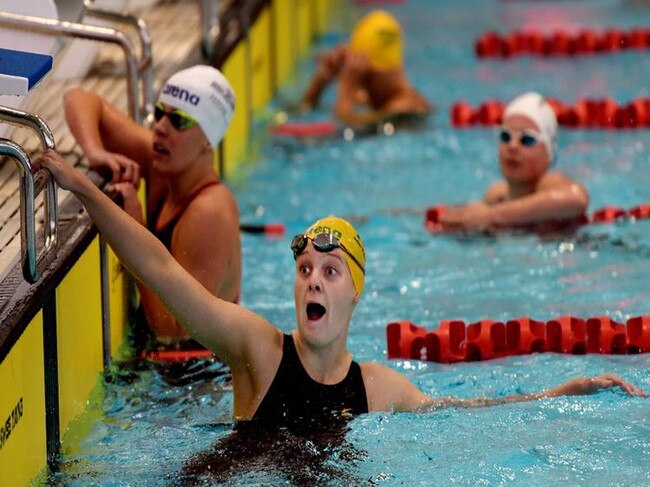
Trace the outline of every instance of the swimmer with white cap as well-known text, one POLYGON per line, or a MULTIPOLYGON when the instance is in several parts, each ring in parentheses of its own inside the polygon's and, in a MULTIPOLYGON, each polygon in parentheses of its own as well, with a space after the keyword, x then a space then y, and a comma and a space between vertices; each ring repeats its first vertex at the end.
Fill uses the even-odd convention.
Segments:
MULTIPOLYGON (((94 93, 75 87, 64 95, 65 114, 72 133, 79 143, 92 169, 106 169, 112 176, 112 189, 121 194, 126 212, 143 225, 147 225, 188 272, 201 282, 211 294, 235 303, 239 298, 241 282, 241 250, 237 204, 231 192, 221 181, 214 167, 214 154, 229 125, 235 106, 234 92, 228 81, 221 72, 212 66, 198 65, 174 73, 163 85, 158 95, 151 129, 138 125, 128 116, 94 93), (146 220, 137 193, 141 174, 147 183, 146 220)), ((141 303, 140 328, 150 334, 155 346, 193 347, 185 330, 156 296, 140 284, 141 303)))
POLYGON ((585 187, 558 170, 550 171, 557 157, 557 122, 555 113, 549 103, 539 93, 529 92, 516 97, 505 109, 502 126, 498 130, 498 158, 503 180, 495 183, 488 188, 482 201, 446 209, 440 216, 439 221, 442 230, 481 230, 499 228, 528 228, 542 231, 568 228, 584 222, 589 200, 585 187))
POLYGON ((425 116, 433 110, 431 104, 412 87, 404 71, 403 62, 403 39, 402 28, 396 19, 390 13, 380 10, 375 10, 364 16, 355 26, 347 45, 340 45, 331 51, 321 54, 318 60, 317 69, 302 99, 303 105, 310 108, 317 105, 323 91, 332 80, 338 77, 338 89, 335 113, 340 121, 351 126, 368 126, 399 115, 425 116))

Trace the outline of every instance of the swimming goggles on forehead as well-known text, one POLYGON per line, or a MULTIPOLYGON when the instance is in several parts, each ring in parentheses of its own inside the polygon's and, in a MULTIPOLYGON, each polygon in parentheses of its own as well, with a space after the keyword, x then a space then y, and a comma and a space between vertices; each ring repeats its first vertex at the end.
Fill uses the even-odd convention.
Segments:
POLYGON ((528 148, 532 147, 542 140, 542 134, 532 130, 516 130, 505 127, 500 127, 497 132, 500 142, 504 144, 509 144, 515 134, 519 134, 519 138, 518 140, 521 145, 528 148))
POLYGON ((321 233, 312 238, 311 238, 304 234, 295 235, 292 239, 290 246, 295 260, 305 249, 309 240, 311 240, 315 249, 320 252, 328 253, 337 248, 341 249, 345 253, 351 258, 351 259, 361 270, 365 275, 365 269, 357 259, 333 234, 327 233, 321 233))
POLYGON ((161 120, 166 116, 167 116, 171 125, 178 131, 184 131, 198 124, 198 122, 184 111, 176 109, 170 111, 166 111, 164 105, 160 102, 155 105, 154 112, 154 118, 157 122, 161 120))

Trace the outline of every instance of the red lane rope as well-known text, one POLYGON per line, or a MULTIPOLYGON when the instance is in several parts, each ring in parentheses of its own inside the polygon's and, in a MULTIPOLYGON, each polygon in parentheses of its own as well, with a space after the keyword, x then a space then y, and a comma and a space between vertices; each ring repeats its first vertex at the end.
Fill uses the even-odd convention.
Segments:
MULTIPOLYGON (((573 104, 568 104, 555 99, 547 99, 556 115, 559 124, 566 127, 583 128, 627 129, 632 128, 650 127, 650 98, 639 97, 626 104, 620 105, 611 98, 599 99, 581 98, 573 104)), ((450 108, 450 122, 455 127, 465 127, 477 125, 489 126, 501 124, 506 103, 497 100, 488 100, 474 107, 465 101, 454 102, 450 108)))
POLYGON ((280 236, 284 234, 285 228, 284 224, 280 223, 267 223, 263 224, 247 223, 240 223, 240 231, 248 233, 262 234, 269 235, 275 235, 280 236))
POLYGON ((650 30, 643 28, 637 28, 627 31, 615 28, 610 28, 600 32, 593 29, 583 29, 578 32, 572 33, 565 30, 556 30, 548 35, 536 30, 527 30, 515 31, 505 34, 492 31, 484 33, 476 39, 474 47, 478 58, 507 58, 524 55, 533 56, 566 56, 587 55, 631 49, 650 49, 650 30))
POLYGON ((204 349, 200 349, 196 350, 172 350, 150 351, 143 354, 144 358, 155 361, 175 363, 184 362, 193 359, 203 359, 215 357, 214 353, 210 350, 204 349))
POLYGON ((406 0, 356 0, 355 3, 359 6, 374 6, 399 5, 405 3, 406 0))
POLYGON ((486 319, 466 325, 462 320, 444 320, 436 331, 429 331, 406 320, 388 323, 386 330, 388 358, 423 360, 442 363, 488 360, 507 356, 547 352, 574 354, 596 353, 603 354, 633 354, 650 352, 650 315, 629 318, 625 325, 605 316, 583 319, 571 316, 563 316, 544 322, 525 317, 502 322, 486 319))
POLYGON ((317 121, 315 122, 291 122, 273 125, 269 127, 269 130, 272 135, 298 138, 313 137, 322 137, 335 134, 338 130, 338 126, 333 121, 317 121))

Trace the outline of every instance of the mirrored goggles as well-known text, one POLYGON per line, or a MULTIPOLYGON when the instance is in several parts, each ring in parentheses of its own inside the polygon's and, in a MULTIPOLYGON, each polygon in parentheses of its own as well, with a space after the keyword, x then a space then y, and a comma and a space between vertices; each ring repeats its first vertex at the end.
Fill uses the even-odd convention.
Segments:
POLYGON ((520 135, 518 140, 521 145, 528 148, 532 147, 542 140, 542 134, 532 130, 515 130, 505 127, 500 127, 498 131, 498 136, 501 143, 508 144, 516 134, 520 135))
POLYGON ((295 235, 292 239, 291 244, 291 248, 295 260, 305 249, 309 240, 311 240, 314 247, 317 251, 327 253, 337 248, 339 248, 351 258, 351 259, 361 270, 365 275, 365 269, 349 250, 333 235, 328 233, 321 233, 312 238, 311 238, 304 234, 295 235))
POLYGON ((176 130, 183 131, 188 129, 198 124, 198 122, 184 111, 176 109, 169 111, 165 111, 164 105, 160 102, 155 105, 154 112, 154 118, 157 122, 166 116, 167 116, 171 124, 176 130))

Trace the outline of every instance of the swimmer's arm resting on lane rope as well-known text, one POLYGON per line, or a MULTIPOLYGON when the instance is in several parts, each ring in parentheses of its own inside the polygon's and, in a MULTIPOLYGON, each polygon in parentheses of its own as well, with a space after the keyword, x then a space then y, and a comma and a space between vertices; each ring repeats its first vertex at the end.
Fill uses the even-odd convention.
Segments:
POLYGON ((486 192, 484 200, 491 210, 491 223, 497 225, 511 225, 531 223, 552 220, 566 220, 575 218, 585 214, 589 203, 589 197, 585 188, 580 184, 570 180, 560 173, 553 173, 547 175, 537 191, 533 194, 503 202, 492 202, 490 198, 490 191, 486 192))
POLYGON ((246 360, 248 349, 257 341, 264 343, 265 339, 276 334, 277 330, 260 316, 240 306, 218 299, 194 278, 177 262, 160 241, 144 227, 126 214, 114 203, 84 174, 68 165, 55 151, 47 151, 35 163, 50 170, 60 187, 74 193, 80 200, 115 253, 134 276, 150 288, 165 304, 193 338, 210 348, 228 363, 246 360))
POLYGON ((492 398, 473 398, 469 399, 453 398, 438 398, 429 396, 421 391, 403 375, 393 369, 377 363, 363 363, 361 367, 367 392, 369 411, 402 411, 425 412, 447 407, 483 407, 508 403, 529 401, 559 396, 580 395, 590 394, 601 389, 620 387, 628 396, 646 397, 646 393, 641 389, 612 374, 607 374, 589 378, 582 377, 573 379, 559 386, 538 393, 492 398))
POLYGON ((493 203, 485 201, 477 201, 456 207, 449 207, 439 218, 440 226, 444 229, 462 228, 467 229, 486 229, 538 223, 546 221, 560 221, 567 220, 584 215, 588 204, 588 196, 577 184, 567 188, 539 191, 530 195, 511 200, 493 203))

